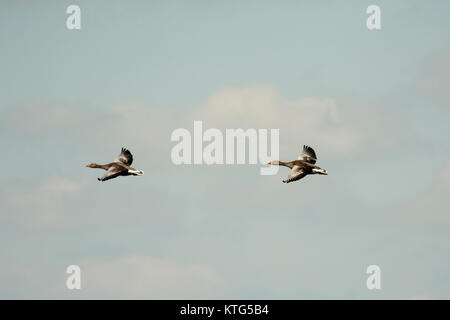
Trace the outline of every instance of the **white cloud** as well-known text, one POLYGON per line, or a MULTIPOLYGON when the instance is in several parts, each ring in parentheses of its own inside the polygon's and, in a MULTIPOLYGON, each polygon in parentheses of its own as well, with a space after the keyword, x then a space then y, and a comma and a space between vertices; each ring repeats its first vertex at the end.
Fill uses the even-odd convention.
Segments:
POLYGON ((224 292, 225 284, 215 269, 207 265, 197 264, 179 263, 169 259, 134 255, 112 260, 104 260, 96 259, 80 262, 84 281, 83 291, 86 296, 93 298, 125 298, 130 299, 134 298, 149 299, 206 299, 215 297, 224 292))
POLYGON ((80 193, 87 184, 86 179, 69 179, 61 177, 55 177, 49 179, 38 185, 19 188, 9 188, 0 192, 1 205, 4 213, 1 217, 2 221, 10 222, 14 221, 22 224, 31 225, 51 225, 61 223, 66 216, 65 209, 69 200, 80 193))
POLYGON ((172 107, 159 108, 142 103, 117 104, 108 108, 103 118, 115 120, 101 125, 102 130, 98 130, 93 134, 92 141, 97 145, 101 143, 112 148, 120 141, 128 145, 132 144, 141 149, 146 150, 148 158, 168 161, 171 147, 170 136, 173 130, 182 127, 192 131, 194 120, 203 120, 204 130, 211 128, 245 128, 266 129, 275 128, 280 129, 281 148, 293 149, 293 156, 297 156, 303 144, 309 144, 314 146, 320 150, 326 150, 326 156, 341 156, 356 151, 362 140, 364 135, 358 122, 347 119, 348 114, 343 114, 335 100, 328 98, 321 99, 308 97, 296 100, 289 100, 282 98, 275 87, 268 85, 251 86, 226 88, 215 91, 202 103, 195 107, 181 111, 172 107))
POLYGON ((203 120, 205 127, 232 128, 280 128, 281 148, 293 149, 293 152, 299 152, 302 144, 308 144, 318 147, 318 151, 325 150, 332 155, 340 155, 354 151, 360 143, 362 134, 357 127, 343 121, 344 116, 333 98, 319 98, 307 97, 296 100, 288 100, 283 98, 275 87, 268 85, 256 85, 252 86, 233 88, 225 88, 215 92, 202 104, 191 112, 188 118, 192 120, 203 120))
MULTIPOLYGON (((35 112, 31 103, 24 109, 11 110, 5 114, 12 127, 25 128, 30 121, 19 115, 28 112, 32 114, 36 123, 33 132, 47 134, 51 137, 60 135, 61 126, 71 130, 70 137, 81 138, 83 147, 76 148, 85 152, 86 162, 105 162, 113 160, 122 146, 129 147, 135 157, 134 165, 158 178, 184 180, 176 186, 181 193, 191 189, 192 173, 199 179, 200 174, 190 171, 175 172, 170 159, 170 150, 174 144, 170 140, 170 134, 174 129, 182 127, 192 130, 194 120, 203 120, 204 127, 231 128, 280 128, 281 160, 289 160, 297 157, 303 144, 309 144, 315 148, 319 158, 319 165, 326 167, 331 159, 354 156, 378 145, 380 149, 387 145, 386 140, 392 145, 397 140, 386 125, 381 132, 378 125, 383 117, 376 106, 362 107, 356 103, 341 104, 331 98, 315 98, 309 97, 293 100, 283 98, 275 87, 268 85, 249 86, 225 88, 215 91, 201 104, 191 109, 172 108, 159 108, 143 103, 116 104, 104 109, 97 109, 90 112, 83 112, 77 109, 54 105, 43 108, 46 112, 35 112), (84 116, 87 122, 82 127, 77 124, 84 116), (382 139, 381 135, 388 135, 390 139, 382 139), (151 167, 159 168, 153 173, 151 167)), ((74 223, 68 216, 68 211, 77 209, 82 212, 76 216, 92 222, 93 217, 87 218, 87 212, 96 212, 95 218, 102 213, 111 201, 105 190, 93 190, 94 196, 87 191, 85 181, 72 181, 58 180, 43 182, 37 187, 8 188, 1 196, 5 201, 3 206, 8 208, 7 219, 31 225, 35 223, 51 225, 74 223)), ((169 200, 174 196, 155 188, 151 192, 169 200)), ((128 200, 127 205, 136 209, 131 211, 141 212, 140 202, 128 200)), ((147 207, 155 212, 174 209, 165 206, 161 207, 147 207)), ((269 191, 261 184, 259 196, 269 191)), ((52 157, 52 150, 45 150, 44 154, 52 157)), ((89 173, 89 179, 95 179, 94 173, 89 173)), ((118 211, 117 204, 112 211, 118 211)), ((206 184, 214 182, 210 178, 206 184)), ((249 202, 247 197, 242 203, 249 202)), ((221 187, 213 187, 217 191, 221 187)), ((71 139, 76 144, 77 139, 71 139)))
POLYGON ((118 178, 126 181, 119 181, 115 180, 110 183, 102 183, 97 181, 96 177, 103 172, 82 167, 78 169, 86 172, 86 174, 76 178, 62 177, 54 177, 30 186, 14 186, 0 190, 0 222, 7 225, 9 224, 23 227, 27 229, 56 229, 60 230, 77 229, 81 227, 96 227, 106 221, 110 224, 121 223, 140 223, 148 218, 153 224, 160 223, 175 223, 183 211, 179 209, 185 205, 185 199, 180 197, 177 191, 173 191, 149 184, 146 180, 141 179, 136 181, 137 177, 118 178), (149 194, 159 201, 144 201, 149 194), (179 198, 177 202, 172 201, 174 197, 179 198), (136 186, 132 189, 128 189, 132 185, 136 186), (122 197, 126 193, 126 200, 122 197))
POLYGON ((161 108, 143 103, 129 103, 112 105, 108 109, 91 111, 84 108, 83 110, 60 105, 37 103, 31 103, 6 111, 3 117, 8 126, 9 130, 32 133, 61 134, 61 130, 80 136, 96 149, 100 144, 105 148, 116 148, 120 145, 134 146, 144 149, 150 149, 147 154, 168 160, 170 155, 163 155, 171 149, 170 135, 173 130, 180 127, 191 129, 194 120, 203 120, 205 129, 209 127, 226 128, 279 128, 282 148, 293 149, 296 154, 304 143, 318 147, 318 152, 326 150, 328 156, 340 156, 356 151, 363 142, 365 136, 364 127, 360 122, 368 119, 361 118, 362 112, 356 112, 358 119, 353 118, 353 114, 346 109, 342 109, 334 99, 306 97, 295 100, 284 99, 275 87, 268 85, 249 86, 225 88, 215 91, 201 104, 185 111, 173 107, 161 108))
POLYGON ((97 258, 78 261, 71 261, 70 264, 59 261, 50 264, 44 260, 27 260, 27 256, 19 259, 0 260, 2 271, 0 275, 0 297, 10 299, 18 298, 29 299, 52 299, 57 298, 74 299, 208 299, 222 297, 228 293, 228 288, 225 281, 212 266, 199 263, 185 263, 166 258, 158 258, 146 255, 130 255, 111 259, 101 259, 97 258), (66 281, 69 276, 66 272, 67 265, 75 264, 81 267, 81 290, 67 290, 66 281))

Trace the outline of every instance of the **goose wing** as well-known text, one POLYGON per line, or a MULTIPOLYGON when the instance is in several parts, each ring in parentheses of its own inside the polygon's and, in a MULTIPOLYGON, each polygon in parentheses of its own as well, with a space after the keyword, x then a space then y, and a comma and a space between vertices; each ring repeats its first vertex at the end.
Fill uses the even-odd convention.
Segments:
POLYGON ((99 181, 104 181, 118 177, 122 172, 123 170, 118 167, 112 166, 106 171, 102 178, 98 178, 99 181))
POLYGON ((288 183, 302 179, 306 174, 304 170, 299 166, 295 165, 291 170, 286 180, 283 180, 284 183, 288 183))
POLYGON ((113 161, 118 162, 120 162, 128 166, 130 166, 131 165, 133 161, 133 157, 131 153, 128 149, 122 147, 121 152, 118 157, 113 161))
POLYGON ((315 152, 311 147, 304 145, 302 153, 299 157, 298 160, 302 160, 309 163, 314 164, 316 163, 317 158, 315 152))

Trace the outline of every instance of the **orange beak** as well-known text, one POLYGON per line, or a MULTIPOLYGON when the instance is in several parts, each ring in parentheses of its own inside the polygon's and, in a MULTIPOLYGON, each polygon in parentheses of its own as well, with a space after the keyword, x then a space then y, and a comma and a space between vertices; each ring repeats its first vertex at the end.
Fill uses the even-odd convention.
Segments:
POLYGON ((90 164, 87 164, 86 167, 90 167, 90 164))
POLYGON ((269 165, 273 164, 271 163, 273 162, 268 162, 269 165))

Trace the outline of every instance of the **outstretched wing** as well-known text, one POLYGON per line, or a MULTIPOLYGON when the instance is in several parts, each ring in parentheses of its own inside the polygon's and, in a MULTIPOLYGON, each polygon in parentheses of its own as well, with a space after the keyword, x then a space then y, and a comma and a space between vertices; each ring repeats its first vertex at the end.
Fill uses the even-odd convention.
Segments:
POLYGON ((133 161, 133 157, 130 151, 125 148, 122 148, 121 152, 118 157, 113 161, 118 162, 120 162, 128 166, 130 166, 131 165, 133 161))
POLYGON ((298 160, 302 160, 308 162, 312 164, 315 164, 317 159, 315 152, 311 147, 304 145, 302 154, 299 156, 298 160))
POLYGON ((115 167, 110 167, 103 176, 102 178, 98 178, 99 181, 104 181, 118 177, 121 173, 123 171, 119 168, 115 167))
POLYGON ((298 166, 294 166, 291 170, 286 180, 283 180, 284 183, 288 183, 299 180, 306 176, 306 174, 302 168, 298 166))

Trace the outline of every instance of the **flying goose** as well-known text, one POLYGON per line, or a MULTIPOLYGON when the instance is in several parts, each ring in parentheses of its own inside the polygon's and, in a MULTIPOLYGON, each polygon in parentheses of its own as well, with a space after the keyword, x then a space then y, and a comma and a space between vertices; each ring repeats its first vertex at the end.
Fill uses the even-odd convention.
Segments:
POLYGON ((119 176, 138 175, 143 175, 145 171, 135 169, 130 167, 133 161, 133 157, 130 151, 122 147, 121 152, 117 158, 111 163, 103 165, 99 165, 95 163, 88 164, 86 167, 94 168, 98 168, 106 170, 106 172, 102 178, 96 178, 100 181, 104 181, 115 178, 119 176))
POLYGON ((311 147, 304 145, 302 154, 300 155, 298 159, 290 162, 274 161, 267 163, 270 165, 278 165, 287 167, 291 169, 291 170, 286 180, 283 180, 283 183, 288 183, 299 180, 309 174, 317 174, 328 175, 327 171, 315 165, 317 159, 316 155, 314 151, 311 147))

